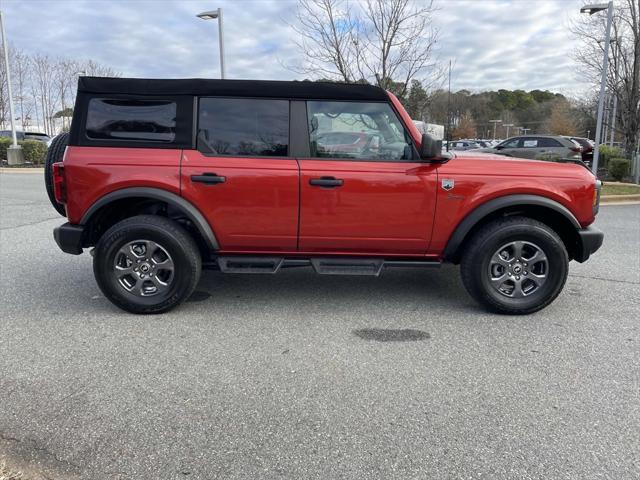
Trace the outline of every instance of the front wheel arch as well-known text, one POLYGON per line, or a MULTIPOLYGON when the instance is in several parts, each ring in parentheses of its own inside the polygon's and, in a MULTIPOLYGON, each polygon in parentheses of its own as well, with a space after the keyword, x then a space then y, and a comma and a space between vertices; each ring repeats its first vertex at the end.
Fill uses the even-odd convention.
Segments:
POLYGON ((460 262, 465 246, 475 233, 485 225, 498 218, 518 215, 539 221, 550 227, 560 236, 571 259, 575 258, 579 248, 579 236, 577 231, 582 227, 571 211, 559 203, 546 197, 535 195, 518 194, 501 197, 489 201, 479 206, 466 216, 457 226, 446 245, 443 256, 445 261, 456 264, 460 262))

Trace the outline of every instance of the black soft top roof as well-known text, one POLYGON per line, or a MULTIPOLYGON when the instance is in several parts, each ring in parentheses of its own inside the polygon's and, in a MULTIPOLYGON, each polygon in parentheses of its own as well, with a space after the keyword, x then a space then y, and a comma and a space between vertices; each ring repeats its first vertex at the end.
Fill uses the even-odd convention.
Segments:
POLYGON ((148 79, 95 77, 81 76, 78 82, 78 92, 97 94, 169 95, 194 95, 285 98, 386 101, 388 97, 386 92, 381 88, 373 85, 324 82, 300 81, 233 80, 203 79, 148 79))

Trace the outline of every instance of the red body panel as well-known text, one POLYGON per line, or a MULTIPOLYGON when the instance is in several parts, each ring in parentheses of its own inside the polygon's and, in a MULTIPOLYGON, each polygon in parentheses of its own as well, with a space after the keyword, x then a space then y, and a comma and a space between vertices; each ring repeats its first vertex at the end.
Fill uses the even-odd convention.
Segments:
POLYGON ((410 254, 425 253, 429 242, 434 215, 437 178, 436 166, 428 164, 397 162, 370 162, 311 159, 300 160, 301 178, 300 249, 312 252, 354 252, 410 254), (323 176, 331 176, 344 181, 342 187, 326 188, 310 185, 309 180, 323 176))
POLYGON ((83 215, 92 204, 103 196, 113 191, 129 187, 153 187, 163 189, 176 194, 180 194, 180 166, 181 150, 166 149, 91 147, 68 146, 64 157, 65 179, 67 194, 67 215, 71 223, 79 223, 83 215))
POLYGON ((299 188, 299 171, 296 159, 263 157, 259 158, 206 156, 195 150, 185 150, 183 154, 181 182, 182 196, 200 209, 209 222, 223 251, 268 251, 297 250, 299 188), (210 185, 191 182, 191 176, 206 172, 226 177, 225 183, 210 185))

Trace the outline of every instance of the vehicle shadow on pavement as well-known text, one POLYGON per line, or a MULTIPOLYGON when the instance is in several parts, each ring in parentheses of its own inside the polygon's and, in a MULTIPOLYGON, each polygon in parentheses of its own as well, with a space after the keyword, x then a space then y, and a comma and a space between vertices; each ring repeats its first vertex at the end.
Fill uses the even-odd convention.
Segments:
POLYGON ((201 280, 189 303, 205 304, 210 302, 219 308, 225 305, 233 305, 239 301, 260 303, 278 301, 287 301, 299 306, 324 302, 328 305, 346 304, 371 308, 377 304, 419 304, 431 307, 437 306, 459 308, 464 306, 474 309, 474 304, 464 289, 460 280, 457 268, 448 266, 440 269, 418 269, 414 268, 387 270, 378 277, 356 276, 316 275, 311 269, 305 268, 286 270, 274 275, 259 275, 225 274, 213 271, 204 272, 201 280))

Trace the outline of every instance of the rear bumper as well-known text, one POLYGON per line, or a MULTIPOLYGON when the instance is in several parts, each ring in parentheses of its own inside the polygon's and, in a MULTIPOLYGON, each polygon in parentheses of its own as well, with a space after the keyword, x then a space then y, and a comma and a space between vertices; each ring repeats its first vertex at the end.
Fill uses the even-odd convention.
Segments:
POLYGON ((584 229, 578 230, 579 240, 575 260, 581 263, 585 262, 589 258, 591 254, 597 251, 601 246, 603 242, 604 234, 601 230, 591 226, 584 229))
POLYGON ((56 242, 59 247, 63 252, 76 255, 80 255, 83 251, 82 246, 84 231, 84 226, 80 225, 75 225, 68 223, 66 223, 54 229, 53 235, 56 242))

